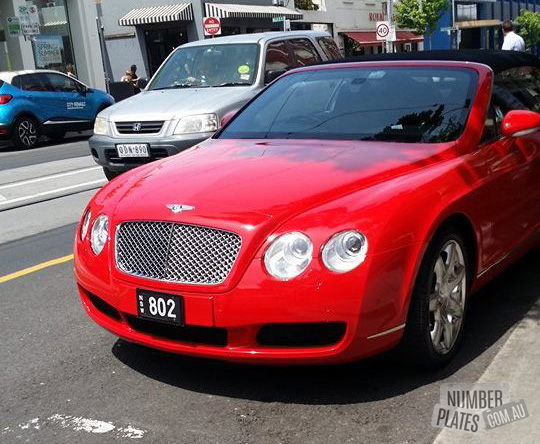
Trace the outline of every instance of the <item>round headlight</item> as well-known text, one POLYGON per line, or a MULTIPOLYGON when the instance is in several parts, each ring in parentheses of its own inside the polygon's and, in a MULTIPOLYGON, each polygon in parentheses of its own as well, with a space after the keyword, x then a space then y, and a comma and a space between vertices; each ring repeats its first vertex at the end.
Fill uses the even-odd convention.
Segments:
POLYGON ((279 279, 286 280, 293 278, 301 274, 308 266, 312 259, 313 245, 309 237, 299 232, 291 232, 282 235, 275 239, 265 253, 264 260, 265 266, 268 272, 273 276, 279 279))
POLYGON ((354 230, 349 230, 338 233, 331 238, 325 245, 322 252, 322 257, 324 265, 331 270, 337 272, 346 272, 352 270, 363 262, 366 256, 368 245, 366 237, 358 231, 354 230))
POLYGON ((91 217, 91 212, 92 211, 88 210, 85 215, 81 226, 80 235, 80 239, 83 241, 86 237, 88 230, 91 217))
POLYGON ((108 217, 102 214, 96 218, 93 224, 91 232, 91 245, 93 252, 97 255, 102 251, 107 241, 108 237, 108 217))

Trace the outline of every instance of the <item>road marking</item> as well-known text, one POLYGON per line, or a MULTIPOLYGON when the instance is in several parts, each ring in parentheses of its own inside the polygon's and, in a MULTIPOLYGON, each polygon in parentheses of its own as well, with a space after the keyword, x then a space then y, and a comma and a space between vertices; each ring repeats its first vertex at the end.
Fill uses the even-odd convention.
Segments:
POLYGON ((0 185, 0 190, 11 188, 15 187, 34 183, 49 180, 67 176, 74 175, 85 172, 101 169, 101 167, 97 166, 92 166, 94 167, 89 167, 70 171, 66 172, 49 175, 31 179, 24 180, 3 185, 0 185))
POLYGON ((0 277, 0 284, 35 272, 51 266, 52 266, 67 262, 73 259, 73 254, 58 258, 38 264, 34 266, 23 269, 0 277))
MULTIPOLYGON (((124 427, 120 427, 110 422, 103 421, 92 419, 61 414, 54 414, 42 420, 38 417, 32 419, 25 423, 19 424, 18 428, 24 431, 32 429, 39 431, 42 427, 48 427, 55 425, 61 428, 75 431, 98 434, 111 434, 119 438, 142 439, 148 430, 138 429, 129 424, 124 427)), ((3 428, 3 433, 13 432, 9 427, 3 428)))
POLYGON ((0 201, 0 207, 27 200, 31 200, 37 198, 70 190, 87 186, 101 184, 106 183, 107 179, 103 178, 105 179, 101 179, 69 186, 30 195, 3 201, 0 201))

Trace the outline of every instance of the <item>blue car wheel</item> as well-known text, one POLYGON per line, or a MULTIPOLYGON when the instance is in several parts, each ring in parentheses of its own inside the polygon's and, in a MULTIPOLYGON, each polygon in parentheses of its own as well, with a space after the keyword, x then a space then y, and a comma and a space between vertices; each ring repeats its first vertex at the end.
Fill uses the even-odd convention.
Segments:
POLYGON ((34 148, 37 144, 40 133, 38 124, 34 118, 27 116, 22 116, 17 119, 12 130, 12 140, 16 147, 20 149, 27 149, 34 148))

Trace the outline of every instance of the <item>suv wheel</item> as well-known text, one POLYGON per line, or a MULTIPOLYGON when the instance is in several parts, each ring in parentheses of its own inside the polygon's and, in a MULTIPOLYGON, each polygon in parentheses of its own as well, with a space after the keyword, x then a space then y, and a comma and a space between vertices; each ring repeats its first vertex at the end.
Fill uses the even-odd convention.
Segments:
POLYGON ((36 120, 30 117, 21 117, 16 120, 13 130, 12 140, 16 147, 22 149, 27 149, 34 148, 37 144, 39 137, 39 129, 36 120))

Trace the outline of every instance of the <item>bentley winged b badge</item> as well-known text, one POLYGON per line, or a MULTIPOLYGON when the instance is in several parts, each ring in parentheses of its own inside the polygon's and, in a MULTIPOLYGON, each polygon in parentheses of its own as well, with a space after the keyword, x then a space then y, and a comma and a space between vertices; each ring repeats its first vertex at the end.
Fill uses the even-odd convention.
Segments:
POLYGON ((178 204, 169 204, 165 206, 174 213, 178 213, 184 211, 188 211, 193 210, 196 208, 194 206, 178 204))

